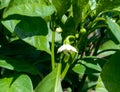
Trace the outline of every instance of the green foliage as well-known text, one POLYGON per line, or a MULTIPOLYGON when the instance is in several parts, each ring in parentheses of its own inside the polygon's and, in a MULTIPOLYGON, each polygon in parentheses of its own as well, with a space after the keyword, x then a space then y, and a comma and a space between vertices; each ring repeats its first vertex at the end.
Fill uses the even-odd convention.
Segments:
POLYGON ((33 92, 32 82, 31 81, 29 77, 30 76, 28 76, 25 74, 18 74, 16 75, 8 76, 8 78, 4 78, 0 79, 0 88, 1 86, 0 92, 24 92, 22 91, 27 92, 33 92))
POLYGON ((120 61, 119 63, 120 56, 120 52, 115 53, 110 59, 109 57, 109 61, 104 65, 103 70, 101 74, 102 80, 105 86, 108 90, 109 92, 113 92, 114 91, 119 92, 120 79, 119 77, 120 73, 119 68, 120 61))
POLYGON ((120 0, 57 0, 0 0, 0 92, 60 92, 64 91, 71 92, 89 92, 93 91, 98 92, 119 92, 120 79, 119 76, 120 75, 119 68, 120 44, 120 0), (56 31, 59 27, 62 31, 60 32, 56 31))
POLYGON ((53 71, 44 78, 38 85, 35 90, 35 92, 42 92, 40 91, 45 92, 62 92, 62 90, 60 80, 60 72, 59 67, 60 69, 61 68, 61 64, 60 66, 59 64, 58 69, 53 70, 53 71), (51 85, 50 86, 50 84, 51 84, 51 85), (47 89, 46 90, 46 88, 47 88, 47 89))

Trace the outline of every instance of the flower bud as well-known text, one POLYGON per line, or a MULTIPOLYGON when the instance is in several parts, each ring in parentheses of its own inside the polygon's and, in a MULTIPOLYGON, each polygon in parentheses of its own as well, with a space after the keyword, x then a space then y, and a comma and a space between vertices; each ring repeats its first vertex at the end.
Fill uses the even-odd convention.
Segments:
POLYGON ((57 27, 55 31, 59 33, 63 32, 62 31, 62 28, 61 27, 57 27))

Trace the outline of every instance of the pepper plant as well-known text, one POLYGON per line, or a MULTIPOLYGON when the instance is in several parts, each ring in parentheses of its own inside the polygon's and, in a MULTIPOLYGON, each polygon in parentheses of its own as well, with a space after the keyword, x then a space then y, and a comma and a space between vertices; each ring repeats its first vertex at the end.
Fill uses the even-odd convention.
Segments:
POLYGON ((94 92, 119 92, 120 82, 120 73, 119 69, 120 63, 120 16, 120 0, 0 0, 0 92, 94 92))

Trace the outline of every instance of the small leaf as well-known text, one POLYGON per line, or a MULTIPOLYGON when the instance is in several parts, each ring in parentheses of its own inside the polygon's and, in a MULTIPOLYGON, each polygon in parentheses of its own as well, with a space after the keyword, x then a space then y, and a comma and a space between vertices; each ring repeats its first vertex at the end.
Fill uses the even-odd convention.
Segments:
POLYGON ((17 14, 21 15, 34 16, 39 16, 43 18, 44 18, 53 14, 55 9, 53 5, 51 5, 47 0, 47 2, 44 0, 12 0, 9 5, 5 10, 3 16, 4 18, 9 16, 10 15, 17 14))
POLYGON ((120 86, 120 76, 119 78, 120 73, 119 69, 120 65, 120 61, 119 63, 120 57, 120 51, 118 51, 118 52, 114 54, 104 66, 102 71, 101 76, 103 82, 106 88, 109 92, 119 92, 120 91, 119 86, 120 88, 119 84, 120 86))
POLYGON ((86 67, 81 64, 77 64, 71 69, 78 74, 84 74, 86 70, 86 67))
POLYGON ((107 18, 107 22, 110 29, 112 33, 116 38, 120 43, 120 26, 116 23, 112 21, 108 16, 107 18))
POLYGON ((29 77, 30 76, 24 75, 26 74, 23 74, 19 75, 14 75, 4 78, 0 79, 0 92, 33 92, 32 82, 31 81, 29 77))

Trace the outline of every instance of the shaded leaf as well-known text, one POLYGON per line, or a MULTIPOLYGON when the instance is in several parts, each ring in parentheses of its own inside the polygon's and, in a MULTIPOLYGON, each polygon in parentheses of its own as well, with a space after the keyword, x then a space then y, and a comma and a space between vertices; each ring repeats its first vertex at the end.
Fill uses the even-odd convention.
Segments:
POLYGON ((116 23, 112 21, 108 16, 107 18, 107 22, 110 29, 112 33, 116 38, 120 43, 120 26, 116 23))
POLYGON ((60 19, 64 13, 65 14, 70 6, 71 4, 71 0, 52 0, 53 3, 57 11, 57 14, 60 19))
POLYGON ((76 25, 81 22, 83 22, 88 12, 89 8, 89 0, 73 0, 72 5, 73 3, 73 12, 74 20, 76 24, 76 25))
POLYGON ((48 30, 46 22, 41 18, 39 17, 29 17, 23 16, 13 15, 15 16, 11 16, 8 20, 2 21, 3 25, 11 32, 14 33, 23 40, 33 46, 40 50, 42 50, 48 52, 50 55, 50 51, 49 44, 47 34, 48 34, 48 30), (15 17, 15 19, 12 18, 15 17))
POLYGON ((39 16, 43 18, 44 18, 51 15, 52 13, 53 15, 54 10, 55 10, 53 5, 51 5, 47 0, 47 2, 44 0, 11 0, 10 4, 9 5, 5 10, 4 14, 3 15, 4 18, 10 15, 17 14, 21 15, 34 16, 39 16))
POLYGON ((0 92, 33 92, 33 90, 32 83, 30 79, 27 75, 23 74, 19 75, 14 75, 10 76, 7 78, 8 77, 0 79, 0 92))
POLYGON ((120 61, 119 63, 120 57, 120 51, 116 53, 108 60, 110 61, 106 63, 103 68, 101 75, 102 80, 106 88, 109 92, 119 92, 120 91, 119 87, 120 83, 120 76, 119 78, 120 73, 119 69, 120 61))
POLYGON ((112 10, 118 7, 119 7, 120 3, 120 0, 95 0, 97 1, 97 5, 96 12, 98 13, 108 10, 112 10))
POLYGON ((0 67, 6 68, 7 69, 14 70, 20 72, 25 72, 33 74, 39 74, 39 72, 34 65, 31 64, 25 61, 19 60, 19 61, 14 59, 2 56, 0 56, 0 67))

